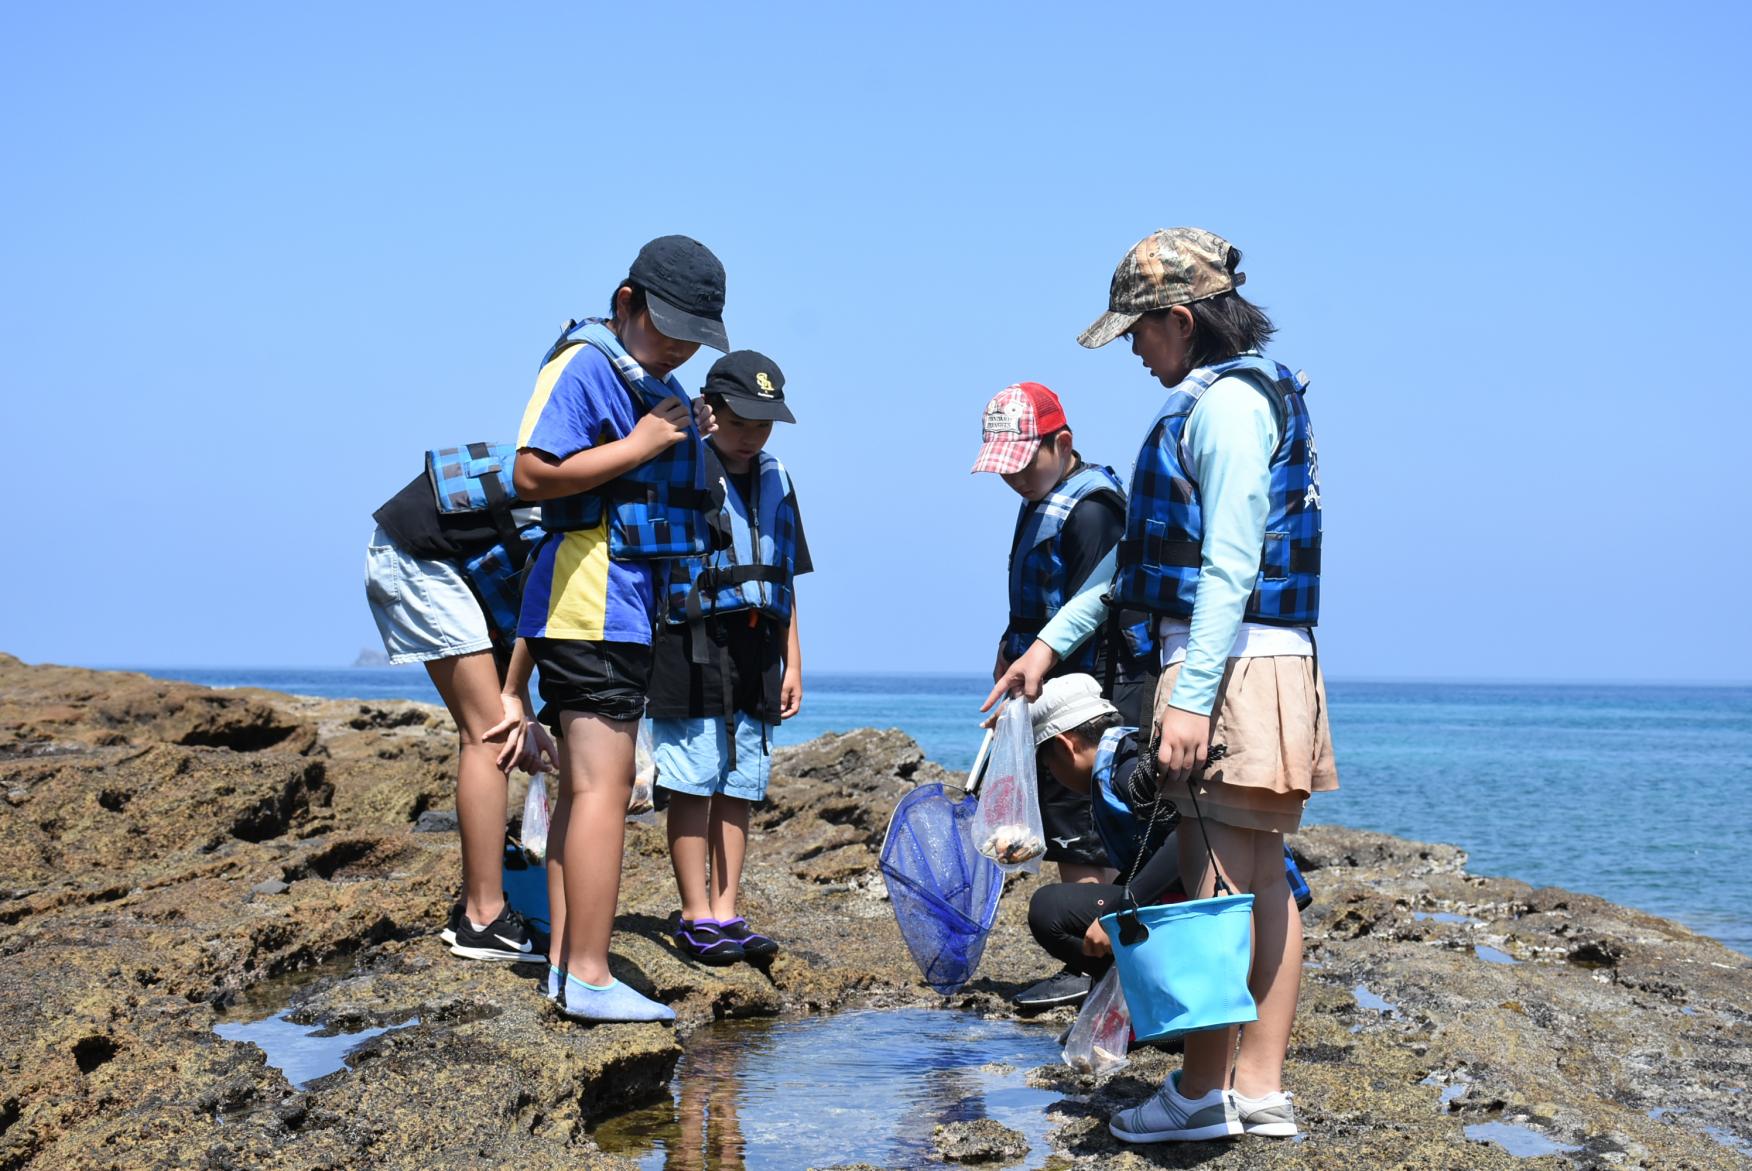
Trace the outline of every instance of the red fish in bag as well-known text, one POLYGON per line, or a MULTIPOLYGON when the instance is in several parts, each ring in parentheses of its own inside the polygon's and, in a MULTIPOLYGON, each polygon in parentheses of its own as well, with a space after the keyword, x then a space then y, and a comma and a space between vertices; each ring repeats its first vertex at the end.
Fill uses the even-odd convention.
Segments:
POLYGON ((1038 798, 1031 714, 1028 703, 1020 697, 1012 697, 1000 708, 993 744, 979 793, 979 804, 971 826, 976 849, 1013 874, 1045 853, 1045 834, 1038 798))

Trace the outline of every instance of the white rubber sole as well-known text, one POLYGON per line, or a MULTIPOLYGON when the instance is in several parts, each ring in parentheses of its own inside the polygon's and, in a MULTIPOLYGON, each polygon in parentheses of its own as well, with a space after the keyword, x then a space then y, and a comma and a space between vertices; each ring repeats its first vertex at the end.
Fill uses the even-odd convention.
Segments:
POLYGON ((546 954, 511 952, 496 949, 463 947, 453 942, 449 949, 452 954, 465 959, 494 962, 520 963, 547 962, 546 954))
POLYGON ((1244 1133, 1248 1135, 1282 1138, 1293 1137, 1300 1133, 1298 1125, 1292 1122, 1278 1122, 1255 1125, 1243 1125, 1244 1133))
POLYGON ((1238 1137, 1243 1133, 1239 1124, 1224 1122, 1191 1129, 1155 1132, 1129 1133, 1110 1122, 1109 1129, 1112 1135, 1123 1142, 1143 1144, 1177 1141, 1206 1141, 1238 1137))

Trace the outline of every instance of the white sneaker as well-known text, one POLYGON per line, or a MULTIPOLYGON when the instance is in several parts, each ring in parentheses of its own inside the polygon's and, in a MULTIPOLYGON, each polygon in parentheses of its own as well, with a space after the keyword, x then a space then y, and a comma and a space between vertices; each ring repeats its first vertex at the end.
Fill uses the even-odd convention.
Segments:
POLYGON ((1110 1133, 1123 1142, 1144 1143, 1175 1141, 1196 1141, 1235 1137, 1244 1133, 1240 1117, 1228 1093, 1219 1086, 1196 1100, 1185 1098, 1178 1090, 1180 1071, 1175 1071, 1156 1094, 1137 1106, 1116 1113, 1109 1122, 1110 1133))
POLYGON ((1245 1133, 1269 1137, 1292 1137, 1300 1133, 1294 1115, 1291 1094, 1280 1090, 1257 1098, 1250 1098, 1238 1093, 1232 1094, 1245 1133))

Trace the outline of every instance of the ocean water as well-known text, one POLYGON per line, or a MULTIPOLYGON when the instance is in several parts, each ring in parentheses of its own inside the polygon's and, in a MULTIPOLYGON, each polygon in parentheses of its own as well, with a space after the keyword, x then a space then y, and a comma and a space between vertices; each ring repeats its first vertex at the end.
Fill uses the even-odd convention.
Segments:
MULTIPOLYGON (((1752 877, 1742 853, 1752 838, 1752 687, 1330 682, 1329 700, 1342 789, 1313 798, 1306 818, 1466 848, 1470 870, 1591 893, 1679 921, 1752 955, 1752 877)), ((862 726, 898 726, 916 739, 929 757, 956 771, 969 768, 981 738, 978 707, 990 683, 961 675, 833 675, 806 675, 804 712, 780 731, 781 744, 862 726)), ((150 674, 220 686, 252 686, 329 697, 438 699, 419 668, 360 668, 319 671, 292 669, 149 669, 150 674)))

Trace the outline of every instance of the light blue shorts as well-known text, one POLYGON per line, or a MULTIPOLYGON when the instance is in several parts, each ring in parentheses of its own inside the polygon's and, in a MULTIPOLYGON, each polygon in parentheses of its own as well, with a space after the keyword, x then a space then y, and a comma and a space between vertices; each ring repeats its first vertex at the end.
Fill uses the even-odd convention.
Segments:
POLYGON ((368 545, 365 570, 366 596, 392 665, 429 661, 490 650, 493 645, 484 611, 457 567, 447 561, 416 559, 396 546, 382 527, 378 525, 368 545))
POLYGON ((734 718, 737 758, 735 770, 727 769, 728 757, 724 717, 653 719, 651 723, 658 785, 674 792, 698 796, 721 794, 750 801, 763 800, 770 775, 770 748, 772 727, 739 711, 734 718))

